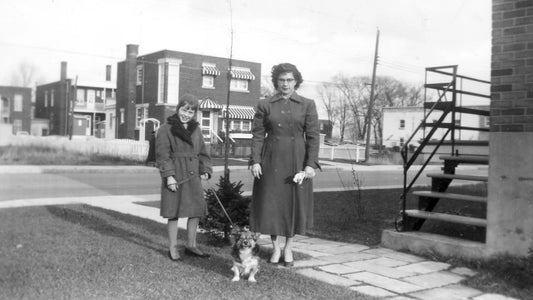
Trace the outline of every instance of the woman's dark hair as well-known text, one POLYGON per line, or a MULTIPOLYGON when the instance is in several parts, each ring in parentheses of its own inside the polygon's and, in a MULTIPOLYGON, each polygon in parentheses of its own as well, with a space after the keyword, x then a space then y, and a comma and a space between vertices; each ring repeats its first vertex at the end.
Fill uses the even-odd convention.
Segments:
POLYGON ((288 63, 280 63, 282 64, 274 65, 272 68, 271 74, 272 78, 272 82, 276 90, 278 90, 278 79, 281 74, 286 73, 291 73, 293 74, 296 81, 295 90, 298 89, 303 80, 301 73, 300 73, 295 65, 288 63))
POLYGON ((189 94, 184 94, 181 98, 180 96, 179 102, 176 108, 176 113, 182 107, 186 105, 191 106, 189 107, 193 108, 197 113, 199 105, 197 97, 193 95, 189 94))

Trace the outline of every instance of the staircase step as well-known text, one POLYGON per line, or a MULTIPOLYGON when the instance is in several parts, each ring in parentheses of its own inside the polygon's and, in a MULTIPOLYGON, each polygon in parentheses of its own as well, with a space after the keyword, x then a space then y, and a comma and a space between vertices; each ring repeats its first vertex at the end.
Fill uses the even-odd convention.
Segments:
POLYGON ((442 160, 453 161, 460 163, 481 164, 487 164, 489 163, 489 159, 488 155, 447 155, 449 156, 443 155, 445 156, 440 156, 438 157, 442 160))
POLYGON ((425 84, 424 87, 448 92, 451 93, 455 93, 480 97, 490 99, 490 95, 471 92, 470 92, 458 89, 453 89, 453 85, 448 87, 448 83, 445 85, 441 83, 432 83, 428 84, 425 84))
POLYGON ((488 176, 467 175, 461 174, 450 174, 434 173, 430 173, 426 176, 433 178, 452 179, 472 181, 478 181, 487 182, 488 180, 488 176))
MULTIPOLYGON (((457 106, 454 109, 455 112, 461 113, 478 115, 485 116, 490 116, 490 111, 488 110, 476 109, 467 107, 457 106)), ((423 106, 427 109, 431 109, 435 104, 435 110, 447 110, 452 104, 452 102, 447 101, 449 102, 425 102, 423 106)))
MULTIPOLYGON (((467 130, 480 131, 484 131, 488 132, 490 128, 478 127, 462 126, 456 125, 453 127, 457 130, 467 130)), ((452 127, 452 123, 440 123, 424 122, 426 123, 421 124, 426 127, 431 127, 446 128, 450 128, 452 127)))
POLYGON ((417 210, 405 210, 406 214, 410 217, 436 220, 448 222, 476 226, 485 227, 487 226, 487 222, 485 219, 454 215, 432 212, 417 210))
POLYGON ((481 202, 486 203, 487 201, 487 197, 469 195, 450 193, 446 193, 430 191, 415 191, 412 195, 434 198, 448 199, 459 200, 477 202, 481 202))

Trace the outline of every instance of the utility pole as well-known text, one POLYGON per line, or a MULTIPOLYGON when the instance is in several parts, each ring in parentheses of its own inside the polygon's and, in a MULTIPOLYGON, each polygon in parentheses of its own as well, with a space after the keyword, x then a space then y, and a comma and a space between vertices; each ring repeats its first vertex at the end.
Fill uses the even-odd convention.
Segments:
POLYGON ((225 113, 224 117, 225 121, 225 138, 224 143, 225 141, 224 171, 224 177, 225 181, 229 182, 230 178, 229 162, 229 154, 230 138, 229 131, 230 127, 229 120, 229 109, 231 89, 232 67, 232 60, 233 38, 232 11, 231 1, 229 1, 230 9, 231 38, 230 45, 229 68, 228 66, 227 76, 228 84, 227 97, 225 113))
POLYGON ((365 149, 365 162, 369 162, 370 142, 371 123, 372 119, 372 113, 374 101, 375 79, 376 75, 376 71, 378 59, 379 33, 380 35, 379 28, 377 31, 375 51, 373 70, 372 77, 371 90, 368 109, 367 116, 366 142, 365 149))

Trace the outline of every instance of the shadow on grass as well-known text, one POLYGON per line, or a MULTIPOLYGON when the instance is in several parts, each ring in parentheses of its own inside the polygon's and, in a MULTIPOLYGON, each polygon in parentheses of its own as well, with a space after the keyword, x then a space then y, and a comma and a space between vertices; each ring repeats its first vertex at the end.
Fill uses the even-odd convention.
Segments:
MULTIPOLYGON (((47 210, 54 216, 65 221, 78 225, 79 225, 103 235, 119 238, 131 243, 150 249, 162 255, 166 255, 166 252, 162 249, 166 246, 157 243, 153 240, 135 232, 129 231, 113 225, 111 224, 103 218, 77 210, 64 207, 52 206, 46 206, 47 210)), ((83 207, 93 210, 98 210, 101 212, 108 212, 102 209, 99 209, 88 206, 83 207)), ((112 217, 117 217, 122 214, 116 214, 112 217)), ((120 218, 124 220, 128 218, 120 218)))
MULTIPOLYGON (((166 257, 168 249, 166 244, 157 241, 157 239, 167 238, 166 226, 152 221, 142 220, 142 223, 137 217, 100 208, 84 205, 85 210, 81 211, 67 207, 53 206, 46 206, 47 210, 54 216, 60 219, 86 228, 102 235, 120 239, 125 241, 148 249, 159 255, 166 257), (109 222, 105 217, 100 217, 92 213, 87 213, 87 211, 94 212, 98 214, 104 214, 112 218, 114 221, 126 223, 136 227, 142 226, 142 230, 136 231, 127 230, 109 222)), ((185 256, 181 250, 181 255, 184 260, 180 262, 195 267, 218 273, 223 276, 228 276, 230 267, 232 263, 231 259, 224 258, 222 253, 226 250, 229 254, 229 249, 225 249, 221 247, 217 249, 210 247, 208 252, 212 255, 210 259, 205 259, 187 256, 185 256)), ((183 244, 186 238, 186 234, 185 230, 180 230, 179 237, 180 244, 183 244)), ((206 244, 208 237, 201 234, 198 234, 198 243, 206 244)))

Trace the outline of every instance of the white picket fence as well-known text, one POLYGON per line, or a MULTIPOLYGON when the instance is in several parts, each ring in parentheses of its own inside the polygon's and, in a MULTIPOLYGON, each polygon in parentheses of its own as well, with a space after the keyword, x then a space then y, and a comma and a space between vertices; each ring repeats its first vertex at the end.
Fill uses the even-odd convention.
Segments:
POLYGON ((125 139, 110 139, 110 140, 94 138, 79 137, 69 140, 68 137, 56 136, 46 136, 42 137, 32 136, 11 136, 9 139, 9 144, 13 145, 36 146, 40 146, 49 147, 55 149, 61 149, 80 153, 84 155, 98 154, 99 155, 106 155, 128 159, 143 161, 146 159, 149 146, 148 141, 140 141, 125 139))
POLYGON ((346 145, 334 146, 320 145, 319 158, 332 160, 336 159, 340 159, 353 160, 357 162, 364 160, 365 148, 358 145, 344 144, 346 145))

